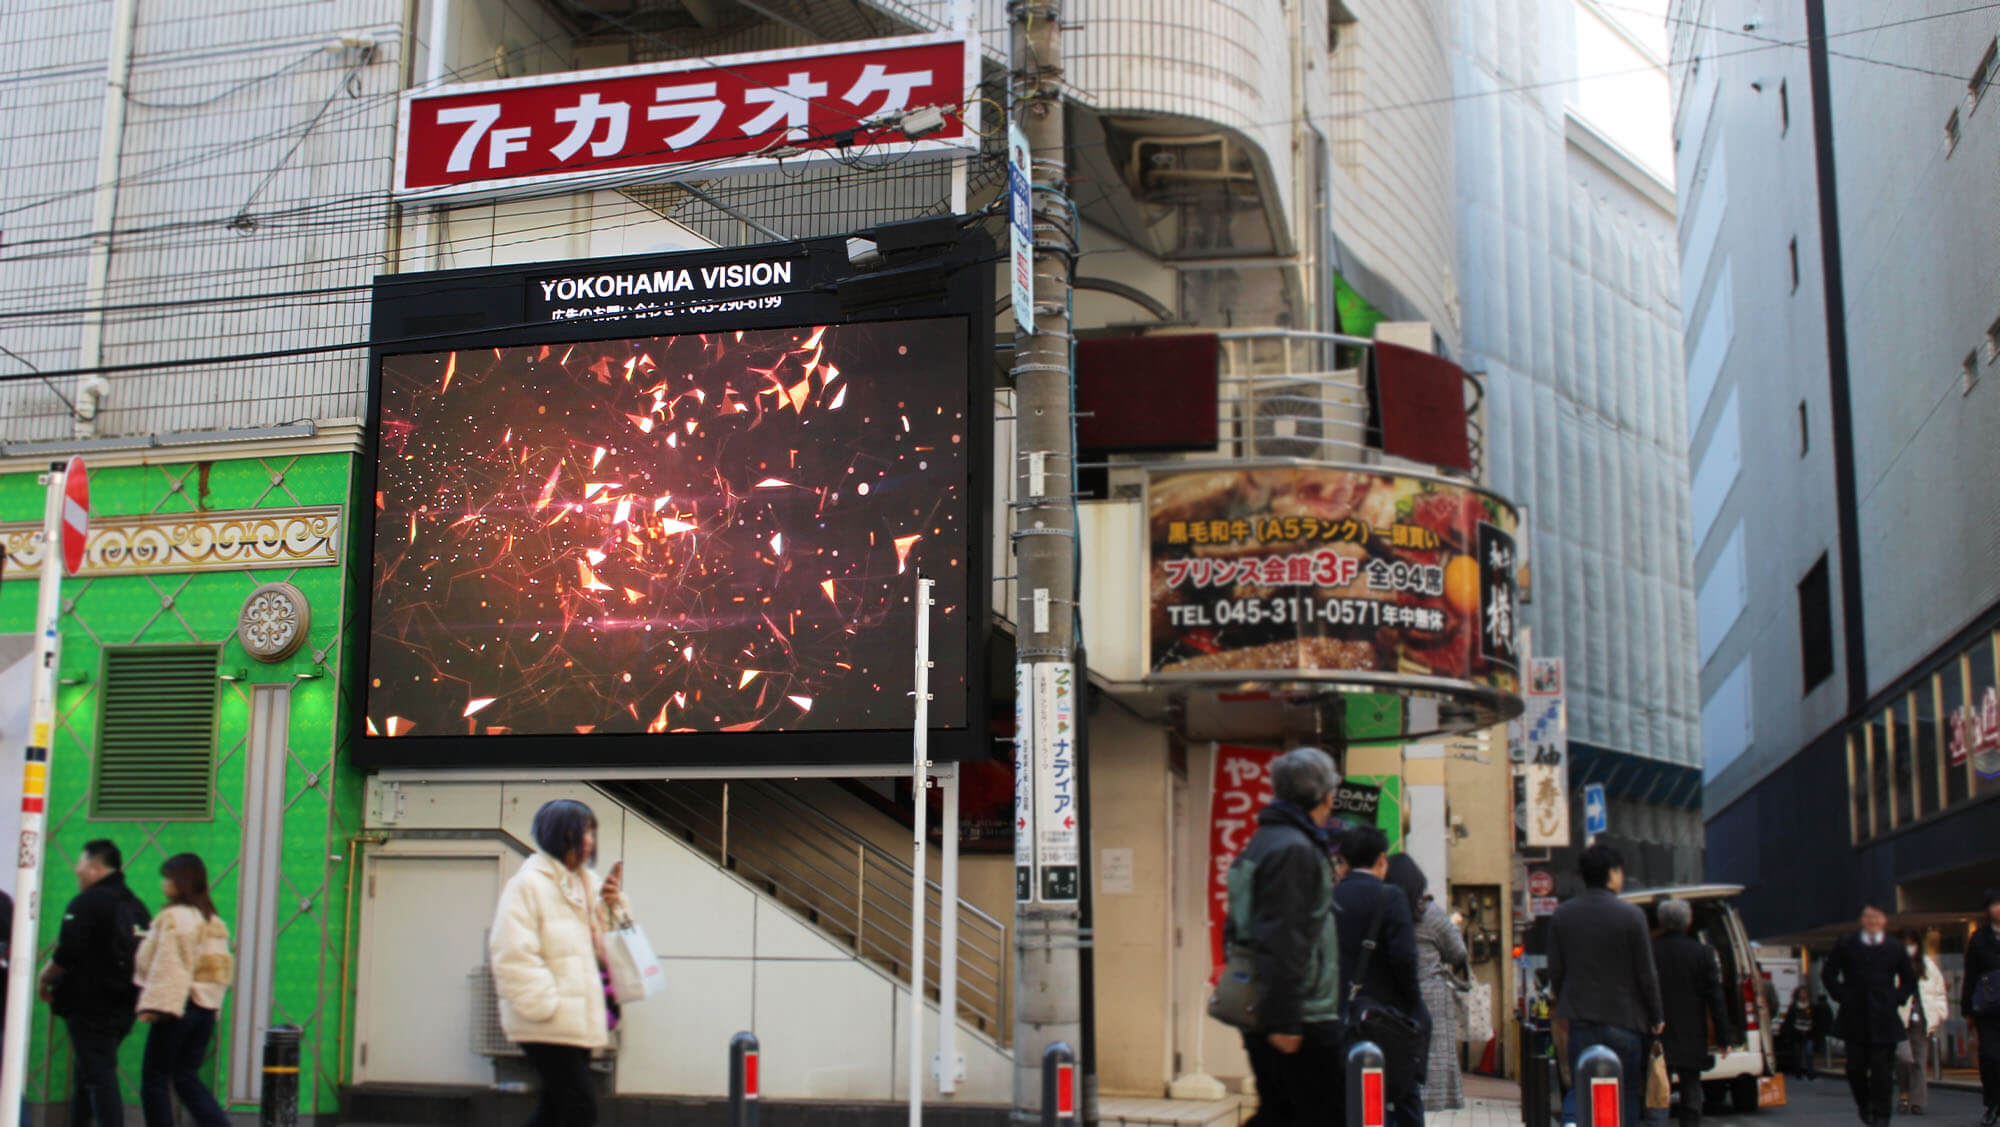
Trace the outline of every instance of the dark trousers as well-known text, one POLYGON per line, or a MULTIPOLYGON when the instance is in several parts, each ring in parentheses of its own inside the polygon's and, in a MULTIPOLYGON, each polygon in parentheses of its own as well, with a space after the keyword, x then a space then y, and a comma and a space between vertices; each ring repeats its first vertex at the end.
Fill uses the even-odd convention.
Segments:
POLYGON ((1602 1045, 1618 1057, 1621 1067, 1622 1123, 1637 1124, 1642 1121, 1646 1072, 1645 1067, 1644 1038, 1638 1031, 1594 1022, 1571 1020, 1568 1038, 1569 1060, 1573 1091, 1577 1091, 1578 1104, 1585 1097, 1581 1091, 1587 1081, 1577 1066, 1582 1055, 1591 1047, 1602 1045))
POLYGON ((2000 1108, 2000 1018, 1978 1018, 1976 1022, 1979 1044, 1979 1069, 1984 1106, 1989 1109, 2000 1108))
POLYGON ((70 1017, 65 1019, 71 1041, 73 1082, 69 1122, 77 1127, 123 1127, 123 1110, 117 1067, 118 1050, 131 1029, 134 1019, 129 1015, 70 1017))
POLYGON ((141 1082, 141 1100, 147 1127, 174 1127, 173 1102, 177 1097, 198 1127, 230 1127, 230 1121, 198 1074, 216 1029, 216 1012, 189 1002, 182 1017, 161 1016, 151 1024, 144 1055, 141 1082))
POLYGON ((1340 1026, 1336 1023, 1308 1025, 1302 1032, 1303 1043, 1297 1054, 1283 1054, 1270 1044, 1266 1034, 1246 1032, 1242 1036, 1257 1085, 1259 1108, 1245 1127, 1316 1127, 1345 1120, 1344 1078, 1340 1026))
POLYGON ((595 1086, 590 1069, 590 1051, 579 1047, 541 1043, 522 1043, 521 1048, 540 1076, 541 1084, 536 1109, 525 1127, 594 1127, 597 1121, 595 1086))
POLYGON ((1873 1122, 1887 1123, 1893 1115, 1895 1091, 1894 1083, 1895 1043, 1872 1044, 1849 1041, 1847 1045, 1846 1076, 1858 1111, 1873 1122))
POLYGON ((1824 1042, 1817 1038, 1809 1038, 1802 1043, 1801 1057, 1804 1077, 1808 1079, 1816 1079, 1818 1074, 1817 1069, 1818 1061, 1824 1049, 1824 1042))
POLYGON ((1678 1118, 1683 1127, 1693 1127, 1701 1121, 1704 1105, 1704 1094, 1701 1080, 1703 1069, 1699 1067, 1687 1068, 1670 1068, 1673 1085, 1679 1096, 1678 1118))

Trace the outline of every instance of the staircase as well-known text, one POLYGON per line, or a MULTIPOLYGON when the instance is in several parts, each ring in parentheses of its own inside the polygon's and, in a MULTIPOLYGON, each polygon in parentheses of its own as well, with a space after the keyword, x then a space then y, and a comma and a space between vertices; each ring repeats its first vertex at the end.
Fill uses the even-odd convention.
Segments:
MULTIPOLYGON (((909 863, 777 782, 741 781, 620 781, 595 784, 605 795, 798 915, 824 935, 896 979, 907 979, 910 966, 910 926, 913 871, 909 863)), ((957 914, 957 1013, 963 1023, 1004 1048, 1010 1037, 1006 925, 961 899, 951 908, 957 914)), ((936 1003, 944 902, 940 884, 925 880, 925 994, 936 1003)))

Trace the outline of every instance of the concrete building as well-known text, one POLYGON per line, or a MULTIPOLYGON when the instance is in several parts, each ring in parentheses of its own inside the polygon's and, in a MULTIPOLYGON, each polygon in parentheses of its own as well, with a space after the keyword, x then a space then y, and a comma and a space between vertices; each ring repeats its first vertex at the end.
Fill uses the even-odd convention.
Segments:
MULTIPOLYGON (((39 468, 82 450, 98 487, 92 569, 69 583, 50 830, 52 875, 92 836, 119 837, 136 873, 185 848, 209 858, 244 970, 223 1025, 216 1084, 240 1110, 257 1099, 256 1051, 269 1024, 302 1025, 304 1113, 432 1123, 478 1103, 518 1068, 492 1024, 481 942, 497 889, 527 850, 526 820, 550 796, 578 795, 596 807, 676 992, 667 1008, 633 1008, 609 1071, 618 1098, 714 1098, 725 1089, 722 1046, 736 1028, 762 1034, 765 1097, 881 1104, 905 1094, 908 1027, 908 942, 882 926, 908 891, 909 800, 886 781, 663 779, 580 771, 364 773, 352 761, 368 546, 358 542, 372 276, 636 254, 838 234, 952 209, 951 161, 827 162, 726 178, 635 177, 582 190, 496 191, 439 205, 394 197, 399 99, 406 90, 952 29, 944 0, 876 0, 858 5, 678 0, 590 6, 541 0, 355 1, 312 8, 104 0, 23 9, 0 34, 26 69, 1 131, 28 159, 2 170, 9 221, 0 272, 0 523, 8 548, 0 629, 31 631, 39 468), (167 709, 184 718, 167 752, 142 721, 167 709), (839 859, 801 879, 794 854, 839 859)), ((1238 468, 1274 456, 1471 496, 1497 522, 1518 488, 1532 519, 1539 635, 1560 634, 1582 604, 1608 633, 1562 638, 1584 687, 1576 702, 1578 739, 1648 764, 1678 762, 1671 653, 1649 655, 1612 624, 1674 637, 1676 580, 1655 537, 1679 495, 1645 398, 1663 357, 1650 237, 1666 213, 1657 180, 1551 103, 1526 105, 1511 124, 1468 117, 1461 91, 1523 81, 1483 6, 1435 0, 1204 0, 1095 10, 1067 34, 1070 171, 1079 210, 1078 335, 1216 334, 1220 431, 1215 445, 1176 456, 1238 468), (1469 468, 1396 461, 1365 442, 1370 336, 1494 373, 1461 381, 1487 438, 1469 468), (1599 462, 1639 457, 1656 507, 1631 521, 1595 492, 1596 515, 1564 515, 1565 479, 1599 471, 1533 459, 1571 423, 1599 462), (1568 332, 1516 338, 1498 302, 1518 271, 1548 276, 1528 323, 1586 295, 1599 314, 1568 332), (1532 127, 1537 162, 1469 186, 1465 161, 1496 159, 1490 131, 1532 127), (1520 219, 1562 196, 1572 218, 1547 228, 1520 219)), ((1476 924, 1479 976, 1497 1015, 1508 1011, 1515 880, 1505 736, 1491 725, 1517 687, 1497 673, 1473 709, 1427 682, 1341 683, 1332 667, 1297 671, 1335 694, 1227 676, 1165 682, 1146 649, 1147 456, 1116 454, 1082 513, 1089 676, 1099 1089, 1109 1096, 1200 1092, 1248 1073, 1234 1033, 1207 1021, 1216 768, 1226 754, 1318 741, 1344 749, 1346 774, 1377 792, 1377 817, 1476 924)), ((1005 1103, 1011 1090, 1012 863, 1003 826, 963 859, 955 903, 934 882, 928 912, 958 922, 960 1103, 1005 1103)), ((55 1103, 66 1092, 67 1046, 37 1010, 30 1100, 55 1103)), ((974 17, 986 96, 1000 100, 1005 5, 983 0, 974 17)), ((967 162, 963 202, 977 210, 998 197, 1005 165, 996 136, 967 162)), ((1010 665, 1011 581, 996 581, 994 668, 1010 665)), ((1011 393, 999 388, 995 449, 1012 451, 1011 393)), ((995 512, 1007 513, 1013 475, 997 473, 995 512)), ((1546 27, 1579 17, 1549 4, 1546 27)))
MULTIPOLYGON (((1979 714, 1994 684, 1993 630, 2000 605, 2000 571, 1991 562, 1995 401, 1991 390, 2000 286, 1991 234, 2000 206, 1990 190, 2000 156, 1992 103, 1995 15, 1932 2, 1899 6, 1890 19, 1876 6, 1836 0, 1780 5, 1692 0, 1674 5, 1677 163, 1684 187, 1681 232, 1700 643, 1709 875, 1745 885, 1744 914, 1753 935, 1817 943, 1871 901, 1941 926, 1977 909, 1978 889, 1994 882, 2000 839, 1983 801, 2000 785, 2000 755, 1979 714)), ((1942 926, 1947 958, 1963 932, 1942 926)))

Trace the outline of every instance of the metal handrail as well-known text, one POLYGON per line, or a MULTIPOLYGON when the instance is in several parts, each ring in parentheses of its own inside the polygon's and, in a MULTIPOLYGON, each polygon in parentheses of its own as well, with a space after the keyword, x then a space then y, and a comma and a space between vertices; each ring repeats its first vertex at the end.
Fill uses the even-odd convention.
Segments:
MULTIPOLYGON (((931 924, 920 953, 908 949, 912 865, 780 786, 765 781, 708 782, 635 781, 597 784, 611 797, 732 872, 761 885, 773 898, 805 916, 810 924, 862 957, 900 976, 910 958, 920 958, 933 975, 939 967, 943 888, 937 881, 925 878, 924 910, 931 924)), ((962 899, 955 905, 960 921, 957 951, 960 1014, 1003 1044, 1010 1031, 1006 967, 1007 925, 962 899)))

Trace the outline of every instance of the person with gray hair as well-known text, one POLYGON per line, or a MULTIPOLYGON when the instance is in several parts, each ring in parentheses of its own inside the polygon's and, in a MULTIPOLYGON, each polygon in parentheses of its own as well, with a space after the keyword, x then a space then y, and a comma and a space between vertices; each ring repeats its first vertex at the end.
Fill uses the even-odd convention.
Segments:
POLYGON ((1713 950, 1689 933, 1693 920, 1692 906, 1686 901, 1670 898, 1662 900, 1655 910, 1660 932, 1652 944, 1665 1020, 1661 1041, 1679 1100, 1679 1118, 1683 1127, 1699 1125, 1703 1109, 1702 1074, 1711 1058, 1708 1037, 1711 1017, 1717 1030, 1727 1028, 1720 967, 1713 950))
POLYGON ((1333 909, 1333 883, 1327 827, 1340 778, 1332 757, 1318 748, 1297 748, 1275 759, 1270 769, 1276 800, 1259 815, 1258 829, 1228 871, 1225 947, 1234 954, 1247 953, 1254 968, 1254 1021, 1241 1031, 1261 1101, 1251 1127, 1301 1127, 1340 1115, 1344 1106, 1338 945, 1333 909))

